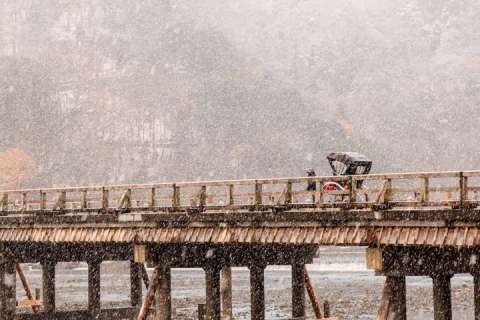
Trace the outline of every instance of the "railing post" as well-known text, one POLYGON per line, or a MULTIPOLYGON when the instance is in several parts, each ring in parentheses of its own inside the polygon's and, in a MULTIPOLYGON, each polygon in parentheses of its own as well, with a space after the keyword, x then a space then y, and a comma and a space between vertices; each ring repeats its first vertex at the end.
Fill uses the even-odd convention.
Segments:
POLYGON ((87 209, 88 205, 87 200, 87 190, 83 190, 82 193, 81 205, 81 209, 83 210, 87 209))
POLYGON ((40 190, 39 194, 40 198, 39 200, 40 202, 39 207, 41 211, 44 211, 46 208, 46 193, 41 190, 40 190))
POLYGON ((320 207, 323 203, 323 179, 320 179, 316 181, 315 200, 317 207, 320 207))
POLYGON ((389 178, 384 180, 384 184, 382 189, 377 200, 377 203, 383 205, 388 204, 389 201, 391 201, 391 194, 392 180, 389 178))
POLYGON ((233 194, 234 190, 234 185, 230 184, 228 184, 226 192, 227 190, 226 204, 229 205, 234 205, 234 198, 233 194))
POLYGON ((356 200, 356 180, 355 182, 352 176, 350 176, 349 179, 349 203, 355 202, 356 200))
POLYGON ((155 201, 156 194, 156 190, 155 188, 151 188, 150 199, 150 200, 149 204, 150 208, 154 208, 156 205, 156 199, 155 201))
POLYGON ((22 193, 22 211, 26 211, 27 209, 27 193, 23 192, 25 193, 22 193))
POLYGON ((429 200, 429 179, 428 177, 424 177, 422 178, 423 184, 422 182, 421 198, 421 202, 424 203, 428 202, 429 200))
POLYGON ((107 211, 109 206, 109 190, 105 188, 102 188, 102 209, 105 211, 107 211))
POLYGON ((7 211, 8 209, 8 194, 6 193, 4 193, 2 197, 1 203, 1 207, 2 211, 7 211))
POLYGON ((459 194, 460 206, 461 208, 468 199, 468 177, 465 177, 463 173, 464 172, 460 172, 459 183, 459 187, 460 189, 459 194))
POLYGON ((130 209, 132 205, 131 198, 132 191, 131 189, 127 189, 126 194, 126 198, 125 207, 129 209, 130 209))
POLYGON ((174 183, 173 186, 173 195, 172 204, 173 208, 177 208, 180 207, 180 187, 177 187, 174 183))
POLYGON ((207 194, 207 187, 205 186, 201 186, 201 187, 199 195, 199 204, 201 208, 202 208, 206 206, 207 194))
POLYGON ((262 184, 256 183, 255 184, 255 205, 257 206, 262 204, 262 184))
POLYGON ((285 200, 285 204, 291 204, 292 202, 292 183, 290 180, 286 185, 285 200))

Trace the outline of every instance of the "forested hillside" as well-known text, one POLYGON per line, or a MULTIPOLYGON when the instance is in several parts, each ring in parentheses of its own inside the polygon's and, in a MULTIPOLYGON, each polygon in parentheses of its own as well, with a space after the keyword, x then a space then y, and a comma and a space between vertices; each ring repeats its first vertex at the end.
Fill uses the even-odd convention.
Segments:
POLYGON ((418 0, 262 1, 116 0, 4 0, 0 4, 0 161, 8 163, 0 173, 0 184, 4 188, 27 186, 74 185, 88 184, 302 175, 306 167, 316 167, 319 174, 329 174, 324 156, 331 151, 359 151, 373 158, 375 171, 479 169, 480 71, 480 3, 475 0, 418 0), (18 172, 18 178, 11 178, 11 172, 18 172))

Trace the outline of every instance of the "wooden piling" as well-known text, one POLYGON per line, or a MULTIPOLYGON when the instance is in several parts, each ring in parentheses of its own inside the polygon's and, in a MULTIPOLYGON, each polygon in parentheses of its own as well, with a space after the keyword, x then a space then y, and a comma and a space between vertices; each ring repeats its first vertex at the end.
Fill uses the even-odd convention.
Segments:
POLYGON ((206 320, 221 320, 221 303, 220 280, 220 269, 218 265, 213 265, 205 267, 206 281, 206 320))
POLYGON ((155 295, 155 320, 171 320, 172 315, 171 306, 171 268, 163 265, 160 269, 160 278, 157 284, 155 295))
POLYGON ((250 281, 251 303, 251 320, 265 320, 265 300, 264 277, 264 272, 265 266, 259 264, 255 264, 250 267, 250 281))
POLYGON ((321 309, 320 302, 315 289, 314 285, 313 285, 309 276, 307 268, 305 266, 305 273, 304 271, 305 276, 305 280, 306 290, 310 300, 316 319, 322 319, 324 316, 321 311, 321 309))
POLYGON ((2 313, 1 319, 8 320, 12 320, 15 318, 16 302, 16 274, 15 263, 12 258, 7 256, 2 256, 0 263, 0 285, 1 315, 2 313))
POLYGON ((377 316, 377 320, 406 320, 406 278, 403 276, 387 276, 383 291, 380 309, 377 316))
POLYGON ((433 289, 434 311, 434 320, 452 320, 451 292, 451 282, 450 284, 451 275, 436 275, 432 277, 433 281, 433 289))
POLYGON ((474 287, 474 320, 480 320, 480 274, 476 273, 474 275, 473 273, 474 287))
POLYGON ((221 284, 220 282, 221 290, 221 298, 222 320, 228 320, 232 319, 233 314, 232 301, 232 287, 231 270, 231 266, 223 266, 221 273, 221 284))
POLYGON ((141 270, 143 263, 139 263, 131 261, 130 264, 130 298, 132 307, 140 307, 142 303, 142 270, 141 270))
POLYGON ((305 317, 305 294, 306 290, 305 285, 305 264, 293 263, 291 267, 292 271, 292 318, 301 318, 305 317))
MULTIPOLYGON (((27 299, 31 300, 31 301, 35 300, 32 290, 20 264, 18 262, 16 265, 16 270, 19 277, 24 288, 27 299)), ((40 307, 36 305, 32 305, 31 308, 34 313, 38 313, 40 307)))
POLYGON ((101 261, 94 260, 88 262, 88 310, 90 314, 93 318, 97 318, 100 314, 101 306, 100 286, 101 280, 100 269, 101 261))
POLYGON ((50 314, 55 312, 55 271, 56 262, 54 261, 49 260, 41 262, 43 272, 42 274, 43 292, 44 312, 50 314))
POLYGON ((137 318, 137 320, 146 320, 147 318, 150 307, 154 299, 156 288, 157 290, 158 283, 160 279, 161 269, 158 265, 154 270, 150 280, 149 287, 147 288, 147 292, 140 309, 137 318))

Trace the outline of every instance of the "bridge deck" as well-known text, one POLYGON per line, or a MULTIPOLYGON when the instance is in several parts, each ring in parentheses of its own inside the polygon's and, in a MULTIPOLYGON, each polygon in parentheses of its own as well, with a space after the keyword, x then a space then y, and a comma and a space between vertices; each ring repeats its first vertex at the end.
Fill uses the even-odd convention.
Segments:
POLYGON ((269 243, 335 245, 367 245, 372 244, 473 246, 480 243, 480 235, 477 226, 480 221, 479 211, 480 171, 442 172, 368 175, 339 177, 319 177, 145 184, 90 187, 1 191, 0 242, 46 242, 189 243, 250 243, 265 244, 269 243), (326 190, 327 181, 336 181, 344 187, 336 190, 326 190), (315 186, 315 190, 306 191, 309 184, 315 186))

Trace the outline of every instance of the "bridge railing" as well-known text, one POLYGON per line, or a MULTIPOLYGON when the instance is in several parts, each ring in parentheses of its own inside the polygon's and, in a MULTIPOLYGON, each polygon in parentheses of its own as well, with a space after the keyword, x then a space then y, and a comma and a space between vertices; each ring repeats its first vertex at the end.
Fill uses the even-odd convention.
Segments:
POLYGON ((94 212, 107 213, 117 211, 176 211, 247 210, 262 210, 272 208, 292 209, 297 208, 345 208, 352 209, 370 208, 377 209, 397 207, 475 207, 480 204, 480 171, 465 171, 461 172, 434 172, 345 176, 304 177, 272 179, 259 179, 143 184, 117 185, 89 187, 57 188, 0 191, 0 211, 3 215, 15 214, 53 212, 61 214, 80 212, 94 212))

